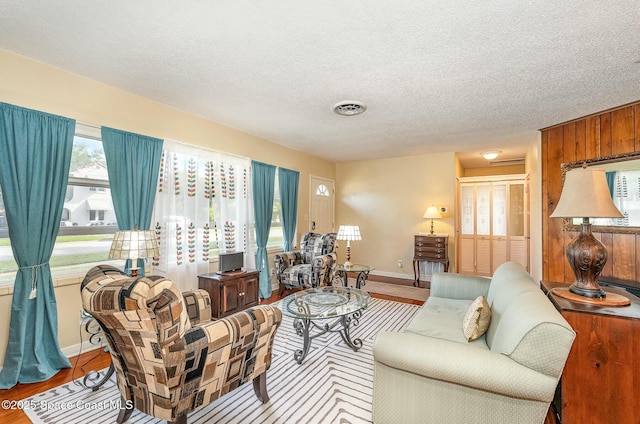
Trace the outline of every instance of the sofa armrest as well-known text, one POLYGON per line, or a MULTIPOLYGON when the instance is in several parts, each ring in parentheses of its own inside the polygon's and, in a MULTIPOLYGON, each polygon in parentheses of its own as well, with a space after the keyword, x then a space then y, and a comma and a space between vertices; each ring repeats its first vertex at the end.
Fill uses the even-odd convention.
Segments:
POLYGON ((260 305, 214 321, 210 321, 192 328, 185 333, 184 340, 188 341, 185 346, 185 357, 200 357, 200 350, 204 347, 209 346, 204 366, 193 360, 194 369, 184 369, 184 373, 204 372, 208 364, 215 364, 216 372, 228 373, 209 380, 213 383, 222 385, 242 383, 253 379, 268 369, 271 363, 271 352, 276 331, 282 321, 282 313, 278 308, 270 305, 260 305), (234 370, 237 363, 241 364, 242 375, 237 375, 234 370))
POLYGON ((460 343, 411 333, 398 333, 380 332, 376 337, 373 350, 375 362, 397 369, 434 380, 443 381, 478 390, 491 392, 514 398, 548 402, 552 401, 557 383, 557 379, 537 372, 520 364, 501 354, 460 343))
POLYGON ((198 289, 189 291, 182 292, 185 306, 192 326, 209 321, 210 321, 212 317, 210 296, 206 290, 198 289))
POLYGON ((472 300, 480 296, 487 296, 491 279, 487 277, 476 276, 453 273, 435 272, 432 277, 430 287, 430 296, 454 299, 461 299, 472 300))

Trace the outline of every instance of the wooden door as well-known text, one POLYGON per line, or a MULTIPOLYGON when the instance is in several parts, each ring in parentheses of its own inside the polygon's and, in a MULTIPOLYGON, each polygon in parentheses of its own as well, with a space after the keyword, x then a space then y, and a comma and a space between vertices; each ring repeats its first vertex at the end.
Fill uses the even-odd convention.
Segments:
POLYGON ((221 284, 221 297, 222 301, 221 310, 221 316, 225 316, 232 313, 242 310, 240 295, 241 291, 240 288, 240 284, 241 280, 238 278, 225 282, 221 284))
POLYGON ((243 287, 242 289, 244 294, 243 299, 243 307, 248 307, 256 305, 259 303, 259 272, 254 275, 243 277, 243 287))

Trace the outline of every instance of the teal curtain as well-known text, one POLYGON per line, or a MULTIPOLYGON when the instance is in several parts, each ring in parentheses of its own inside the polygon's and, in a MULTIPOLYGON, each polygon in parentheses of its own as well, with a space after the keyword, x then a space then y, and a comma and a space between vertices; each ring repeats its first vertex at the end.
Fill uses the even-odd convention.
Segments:
MULTIPOLYGON (((101 131, 114 210, 118 224, 119 230, 132 230, 136 227, 140 230, 150 230, 151 219, 156 192, 163 143, 161 139, 141 135, 102 126, 101 131)), ((139 275, 144 275, 144 259, 138 259, 139 275)), ((131 261, 127 260, 125 267, 125 272, 129 272, 131 261)))
POLYGON ((2 103, 0 103, 0 180, 13 255, 19 267, 16 276, 12 301, 9 336, 3 368, 0 374, 0 389, 8 389, 18 383, 29 383, 47 380, 62 368, 69 368, 71 364, 61 351, 58 342, 57 307, 49 263, 58 231, 67 185, 75 126, 74 120, 2 103))
POLYGON ((616 173, 617 172, 614 171, 610 172, 606 172, 605 174, 611 198, 614 199, 615 181, 616 177, 616 173))
POLYGON ((254 203, 254 212, 255 220, 257 249, 256 266, 260 273, 260 298, 267 298, 271 296, 272 292, 268 262, 267 245, 272 218, 275 181, 275 166, 255 161, 252 161, 252 184, 254 203))
POLYGON ((297 222, 298 190, 300 172, 283 168, 278 168, 278 176, 280 200, 281 217, 282 221, 284 240, 284 251, 288 252, 293 250, 293 243, 297 222))

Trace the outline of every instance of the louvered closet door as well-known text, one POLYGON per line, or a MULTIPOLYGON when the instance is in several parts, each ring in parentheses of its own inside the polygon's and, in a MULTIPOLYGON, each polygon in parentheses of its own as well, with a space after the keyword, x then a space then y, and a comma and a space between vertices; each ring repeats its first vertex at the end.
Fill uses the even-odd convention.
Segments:
POLYGON ((491 276, 500 265, 510 260, 518 261, 529 271, 529 236, 527 179, 524 174, 520 180, 507 175, 503 180, 497 176, 490 177, 485 181, 477 177, 459 178, 459 210, 457 256, 457 269, 460 273, 484 276, 491 276))
POLYGON ((476 251, 475 266, 476 270, 475 274, 481 276, 492 276, 492 271, 491 248, 492 247, 491 232, 491 211, 492 207, 491 200, 491 184, 487 183, 480 183, 476 185, 476 202, 477 206, 476 221, 476 251))
POLYGON ((460 185, 460 215, 459 229, 460 227, 458 258, 457 264, 458 268, 458 272, 465 274, 475 274, 475 189, 474 185, 460 185))
POLYGON ((509 259, 521 263, 528 272, 529 268, 529 236, 528 213, 528 193, 526 181, 509 182, 508 203, 509 203, 508 214, 509 255, 509 259))
POLYGON ((502 264, 508 260, 507 220, 507 183, 492 183, 491 185, 492 211, 491 209, 492 219, 491 258, 492 263, 491 270, 491 275, 502 264))

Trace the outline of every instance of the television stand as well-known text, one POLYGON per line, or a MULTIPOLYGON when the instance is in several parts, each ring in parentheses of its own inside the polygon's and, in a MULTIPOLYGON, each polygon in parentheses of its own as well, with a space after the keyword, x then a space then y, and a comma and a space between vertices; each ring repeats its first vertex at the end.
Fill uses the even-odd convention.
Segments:
POLYGON ((198 276, 198 287, 207 291, 211 300, 212 318, 221 318, 254 306, 257 306, 259 302, 259 271, 252 269, 244 269, 242 270, 232 271, 219 274, 217 272, 204 274, 198 276))

